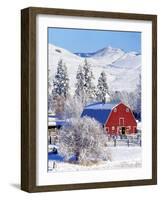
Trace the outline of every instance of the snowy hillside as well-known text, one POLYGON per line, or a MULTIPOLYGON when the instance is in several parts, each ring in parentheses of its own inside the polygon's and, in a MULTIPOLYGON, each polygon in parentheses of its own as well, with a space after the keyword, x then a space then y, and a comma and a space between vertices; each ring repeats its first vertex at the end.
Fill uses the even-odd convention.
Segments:
POLYGON ((51 84, 57 69, 57 64, 60 59, 63 59, 63 62, 66 64, 68 73, 70 80, 69 85, 70 83, 70 89, 71 93, 74 93, 75 89, 76 76, 77 70, 79 65, 83 64, 85 57, 90 64, 95 78, 95 85, 97 85, 97 81, 99 76, 102 71, 105 71, 110 91, 119 91, 123 90, 128 91, 133 91, 135 90, 138 78, 141 71, 141 56, 136 52, 129 52, 127 53, 120 49, 110 47, 106 47, 93 53, 84 54, 86 53, 80 53, 74 54, 62 48, 49 44, 49 77, 51 84))

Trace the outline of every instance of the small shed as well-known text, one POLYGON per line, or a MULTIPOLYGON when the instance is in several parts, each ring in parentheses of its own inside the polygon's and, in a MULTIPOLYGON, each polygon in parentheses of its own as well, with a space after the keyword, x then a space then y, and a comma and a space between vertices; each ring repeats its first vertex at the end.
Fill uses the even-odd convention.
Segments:
POLYGON ((66 121, 60 116, 56 115, 49 114, 51 115, 48 115, 48 129, 55 129, 53 128, 60 129, 64 124, 65 126, 66 121))

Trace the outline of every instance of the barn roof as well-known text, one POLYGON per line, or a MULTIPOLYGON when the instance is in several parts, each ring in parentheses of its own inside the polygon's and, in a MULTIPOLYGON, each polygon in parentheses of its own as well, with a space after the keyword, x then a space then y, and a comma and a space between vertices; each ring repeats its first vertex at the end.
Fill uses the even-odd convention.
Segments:
POLYGON ((111 112, 112 109, 117 105, 118 105, 118 102, 102 103, 98 102, 100 103, 96 103, 88 105, 85 107, 81 115, 81 117, 86 116, 90 117, 95 119, 103 125, 104 125, 108 117, 111 112))
POLYGON ((84 108, 93 109, 97 109, 95 110, 99 109, 108 110, 108 109, 112 110, 116 105, 118 105, 119 102, 110 102, 106 103, 99 102, 95 103, 85 106, 87 107, 84 108))

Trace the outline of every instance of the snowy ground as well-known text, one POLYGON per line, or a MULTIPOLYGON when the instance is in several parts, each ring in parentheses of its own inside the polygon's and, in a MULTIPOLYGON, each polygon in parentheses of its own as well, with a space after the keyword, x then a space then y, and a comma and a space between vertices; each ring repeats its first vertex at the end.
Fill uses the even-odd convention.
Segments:
POLYGON ((137 168, 141 167, 142 163, 142 156, 141 149, 143 148, 136 146, 138 147, 130 147, 123 146, 119 147, 108 147, 109 152, 110 150, 111 156, 111 161, 104 161, 98 164, 97 164, 90 166, 83 166, 76 164, 67 163, 63 162, 55 162, 54 170, 53 167, 53 162, 55 161, 49 160, 48 164, 48 168, 49 172, 64 172, 71 171, 90 170, 99 170, 118 169, 133 168, 137 168))

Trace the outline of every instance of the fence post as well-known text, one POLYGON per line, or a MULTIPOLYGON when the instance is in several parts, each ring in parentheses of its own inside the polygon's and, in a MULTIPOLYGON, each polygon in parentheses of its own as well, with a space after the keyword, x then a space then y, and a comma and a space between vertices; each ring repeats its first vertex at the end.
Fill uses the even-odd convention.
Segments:
POLYGON ((142 142, 140 138, 140 147, 142 144, 142 142))
POLYGON ((56 166, 56 163, 54 161, 53 164, 53 170, 56 166))
POLYGON ((51 135, 49 139, 49 144, 51 144, 51 135))
POLYGON ((127 145, 129 148, 129 138, 127 141, 127 145))
POLYGON ((116 139, 114 139, 114 147, 116 147, 116 139))

